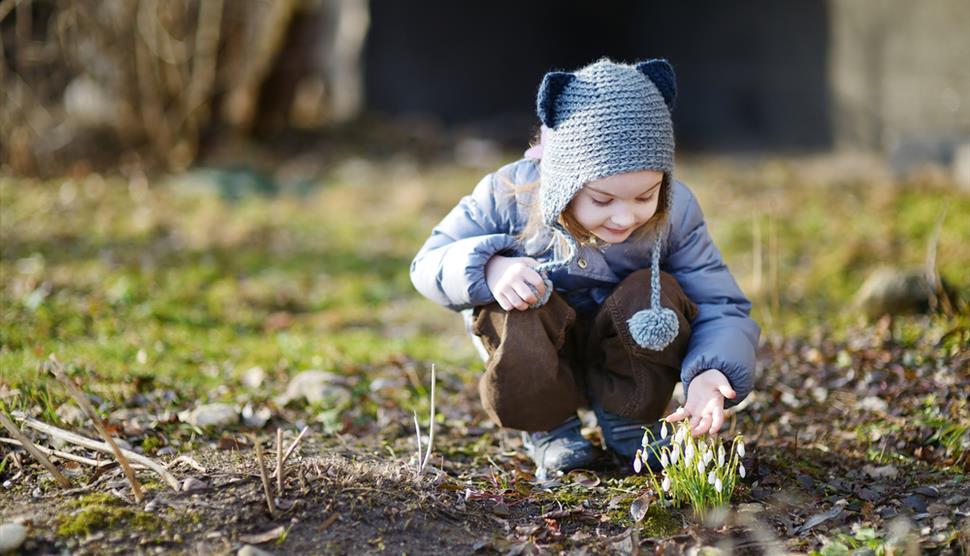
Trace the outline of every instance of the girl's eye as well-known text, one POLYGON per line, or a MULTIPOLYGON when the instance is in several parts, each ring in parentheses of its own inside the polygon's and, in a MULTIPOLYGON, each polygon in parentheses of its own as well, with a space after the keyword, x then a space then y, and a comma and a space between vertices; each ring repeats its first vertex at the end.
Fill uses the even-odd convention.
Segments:
POLYGON ((598 206, 605 206, 609 205, 612 201, 612 199, 607 199, 602 201, 595 198, 591 198, 593 203, 598 206))
POLYGON ((636 198, 637 202, 642 203, 646 203, 653 199, 653 195, 648 196, 650 197, 642 198, 636 198))

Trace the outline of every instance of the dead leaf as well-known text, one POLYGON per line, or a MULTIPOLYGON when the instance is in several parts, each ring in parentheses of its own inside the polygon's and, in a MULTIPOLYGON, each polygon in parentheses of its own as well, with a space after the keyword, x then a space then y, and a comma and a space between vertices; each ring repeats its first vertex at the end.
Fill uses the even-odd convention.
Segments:
POLYGON ((652 497, 648 494, 643 494, 632 502, 630 509, 634 522, 638 523, 644 518, 648 511, 652 500, 652 497))
POLYGON ((262 544, 279 538, 285 531, 285 526, 279 526, 270 530, 260 533, 244 535, 240 535, 239 540, 240 542, 248 544, 262 544))

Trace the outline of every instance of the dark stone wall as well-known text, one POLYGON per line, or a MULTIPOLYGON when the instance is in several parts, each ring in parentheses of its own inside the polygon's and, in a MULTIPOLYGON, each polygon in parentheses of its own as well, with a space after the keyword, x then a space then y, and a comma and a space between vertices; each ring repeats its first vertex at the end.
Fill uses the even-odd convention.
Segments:
POLYGON ((680 97, 674 118, 680 147, 689 149, 768 150, 822 149, 832 145, 827 62, 829 27, 826 1, 810 0, 724 2, 713 0, 643 1, 527 1, 495 0, 486 2, 371 0, 371 26, 365 53, 365 101, 369 111, 390 116, 410 114, 432 115, 447 125, 475 124, 506 141, 525 141, 536 123, 533 111, 535 91, 544 72, 553 69, 574 69, 603 56, 626 61, 658 57, 668 58, 677 72, 680 97))

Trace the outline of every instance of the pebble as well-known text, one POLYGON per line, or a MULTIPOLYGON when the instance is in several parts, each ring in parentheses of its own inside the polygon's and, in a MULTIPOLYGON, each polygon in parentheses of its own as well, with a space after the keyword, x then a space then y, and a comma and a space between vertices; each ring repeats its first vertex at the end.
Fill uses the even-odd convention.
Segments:
POLYGON ((266 551, 251 545, 243 545, 237 553, 237 556, 273 556, 272 553, 266 551))
POLYGON ((189 477, 183 482, 181 490, 183 492, 190 492, 202 490, 206 489, 208 486, 206 483, 200 480, 193 477, 189 477))
POLYGON ((190 411, 180 413, 179 417, 184 421, 199 427, 219 427, 232 425, 238 423, 239 419, 239 414, 235 407, 231 405, 222 403, 214 403, 200 406, 190 411))
POLYGON ((917 495, 910 495, 902 500, 903 505, 911 509, 917 513, 926 513, 927 511, 926 503, 922 497, 917 495))
POLYGON ((5 523, 0 526, 0 553, 12 552, 20 547, 26 539, 27 535, 27 528, 22 525, 14 523, 5 523))
POLYGON ((287 401, 305 398, 307 402, 311 404, 323 402, 334 405, 339 405, 343 402, 349 402, 350 394, 344 385, 345 377, 330 372, 319 370, 309 370, 297 374, 289 383, 284 397, 287 401))
POLYGON ((932 519, 933 528, 937 530, 944 529, 948 527, 950 523, 950 519, 947 517, 939 516, 932 519))
POLYGON ((958 506, 967 500, 967 496, 956 494, 944 500, 946 505, 953 506, 958 506))

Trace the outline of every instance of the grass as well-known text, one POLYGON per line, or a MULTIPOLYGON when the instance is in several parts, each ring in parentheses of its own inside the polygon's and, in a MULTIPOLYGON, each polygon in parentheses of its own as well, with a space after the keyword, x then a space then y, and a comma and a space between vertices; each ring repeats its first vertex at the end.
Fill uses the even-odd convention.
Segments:
MULTIPOLYGON (((452 166, 435 166, 420 170, 374 165, 372 172, 356 175, 336 171, 302 192, 238 198, 196 185, 191 176, 155 180, 149 188, 132 186, 120 177, 90 176, 47 181, 0 177, 0 380, 20 396, 0 395, 14 408, 36 404, 51 421, 62 394, 37 373, 38 363, 53 351, 91 378, 85 387, 105 400, 121 401, 147 388, 171 388, 181 400, 234 401, 244 389, 239 379, 245 370, 258 365, 280 384, 298 371, 316 367, 351 375, 403 360, 434 362, 470 380, 481 367, 457 317, 421 298, 411 287, 407 265, 435 223, 477 182, 482 170, 452 166)), ((817 183, 798 179, 797 172, 774 162, 727 183, 719 166, 698 163, 681 171, 698 195, 714 237, 739 282, 755 303, 753 316, 772 334, 807 333, 822 325, 834 333, 859 319, 847 304, 867 273, 887 259, 906 265, 921 264, 933 227, 947 206, 938 251, 940 272, 966 299, 970 299, 970 268, 966 264, 970 233, 970 198, 941 183, 817 183)), ((938 320, 938 336, 969 324, 965 315, 938 320)), ((926 330, 908 330, 902 320, 899 334, 926 334, 926 330)))

